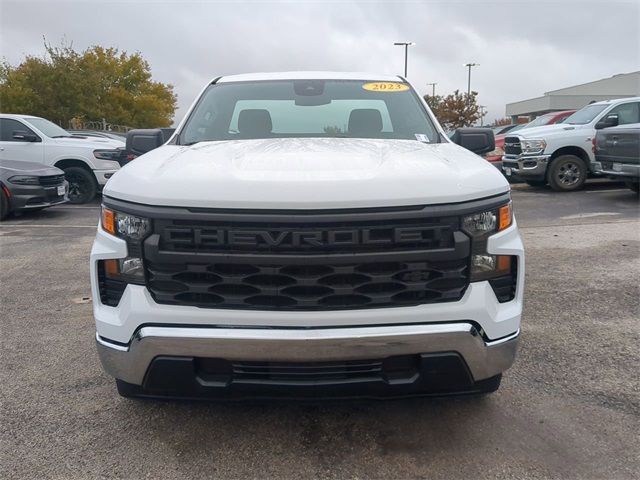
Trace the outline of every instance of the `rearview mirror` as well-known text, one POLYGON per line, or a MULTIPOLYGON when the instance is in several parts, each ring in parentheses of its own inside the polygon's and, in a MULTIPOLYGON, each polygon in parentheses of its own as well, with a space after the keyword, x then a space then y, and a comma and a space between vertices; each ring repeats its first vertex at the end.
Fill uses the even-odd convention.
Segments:
POLYGON ((616 126, 618 126, 619 122, 619 118, 617 114, 610 114, 605 117, 597 122, 595 126, 595 129, 602 129, 611 127, 616 126))
POLYGON ((12 134, 12 139, 25 142, 36 142, 40 139, 35 134, 25 131, 13 131, 12 134))
POLYGON ((128 153, 137 156, 141 155, 159 147, 165 143, 165 138, 162 129, 137 129, 127 132, 126 141, 126 149, 128 153))
POLYGON ((495 139, 493 131, 488 128, 461 128, 454 131, 451 140, 455 143, 477 154, 482 154, 490 152, 495 149, 495 139))

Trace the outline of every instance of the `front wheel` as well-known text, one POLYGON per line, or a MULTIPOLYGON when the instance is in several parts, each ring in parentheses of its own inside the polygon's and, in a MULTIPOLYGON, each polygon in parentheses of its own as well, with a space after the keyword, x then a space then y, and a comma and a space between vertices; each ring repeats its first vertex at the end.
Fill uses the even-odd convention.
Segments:
POLYGON ((66 179, 69 184, 69 190, 68 195, 69 199, 69 203, 76 204, 82 204, 91 201, 96 195, 98 187, 95 178, 91 172, 81 167, 69 167, 64 169, 66 179))
POLYGON ((640 193, 640 182, 626 182, 626 186, 630 189, 637 194, 640 193))
POLYGON ((580 158, 574 155, 561 155, 552 161, 548 173, 548 183, 554 190, 564 192, 577 190, 582 188, 586 180, 588 172, 584 161, 580 158))
POLYGON ((0 189, 0 221, 5 219, 7 216, 9 212, 9 204, 8 200, 4 191, 0 189))

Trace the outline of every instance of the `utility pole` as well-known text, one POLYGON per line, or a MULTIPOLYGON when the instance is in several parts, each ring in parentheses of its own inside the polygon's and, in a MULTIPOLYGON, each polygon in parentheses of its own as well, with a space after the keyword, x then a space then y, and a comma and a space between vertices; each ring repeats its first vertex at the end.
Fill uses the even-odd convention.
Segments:
POLYGON ((432 82, 434 83, 429 83, 425 84, 428 86, 432 86, 432 97, 435 97, 435 87, 437 84, 437 82, 432 82))
POLYGON ((480 121, 481 119, 481 125, 479 126, 483 126, 483 123, 484 117, 486 114, 487 113, 486 106, 482 105, 479 105, 481 116, 480 121))
POLYGON ((473 63, 468 63, 463 66, 468 67, 468 86, 467 93, 468 97, 470 96, 471 88, 471 68, 475 66, 479 66, 481 64, 473 63))
POLYGON ((413 42, 395 42, 394 45, 397 46, 404 46, 404 77, 407 78, 408 54, 408 47, 416 44, 413 42))

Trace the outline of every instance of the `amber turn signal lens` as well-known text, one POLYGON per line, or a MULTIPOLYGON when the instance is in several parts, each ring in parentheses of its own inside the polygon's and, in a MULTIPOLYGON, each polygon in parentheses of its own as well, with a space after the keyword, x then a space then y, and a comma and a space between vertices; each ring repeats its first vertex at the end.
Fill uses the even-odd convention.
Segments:
POLYGON ((111 259, 107 260, 104 260, 104 267, 106 276, 110 278, 118 278, 120 273, 119 268, 119 261, 116 259, 111 259))
POLYGON ((115 213, 111 210, 108 209, 103 206, 101 216, 101 222, 103 230, 114 235, 115 235, 115 213))
POLYGON ((511 269, 512 256, 502 255, 498 255, 497 260, 496 271, 502 274, 506 274, 510 273, 511 269))
POLYGON ((510 201, 509 203, 499 208, 498 213, 498 231, 502 231, 510 226, 512 222, 512 205, 510 201))

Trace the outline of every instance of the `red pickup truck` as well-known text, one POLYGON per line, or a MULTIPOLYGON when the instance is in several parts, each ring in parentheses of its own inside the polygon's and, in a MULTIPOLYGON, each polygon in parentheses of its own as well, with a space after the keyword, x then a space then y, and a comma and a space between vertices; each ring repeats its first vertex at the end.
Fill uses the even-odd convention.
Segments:
MULTIPOLYGON (((566 119, 569 115, 573 114, 576 110, 564 110, 566 111, 551 112, 540 116, 528 123, 517 126, 510 130, 507 135, 510 135, 515 132, 523 129, 560 123, 566 119)), ((484 155, 484 158, 501 171, 504 142, 505 138, 507 134, 495 135, 495 149, 492 151, 484 155)))

